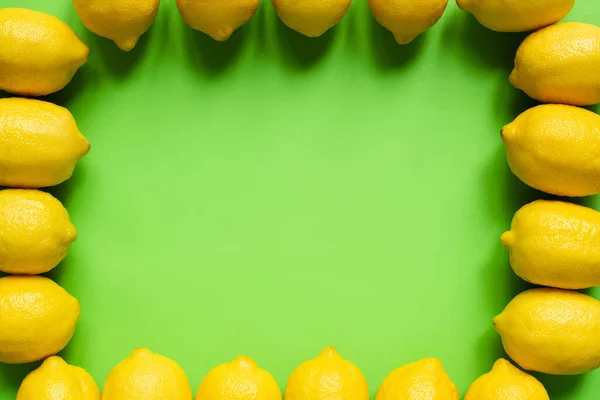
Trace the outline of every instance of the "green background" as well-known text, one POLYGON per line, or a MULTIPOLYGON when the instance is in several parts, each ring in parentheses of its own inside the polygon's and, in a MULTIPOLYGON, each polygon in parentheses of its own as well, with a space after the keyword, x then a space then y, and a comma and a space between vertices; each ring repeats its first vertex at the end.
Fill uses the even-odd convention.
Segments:
MULTIPOLYGON (((462 393, 504 353, 490 320, 526 285, 511 273, 507 256, 498 239, 519 207, 543 195, 524 186, 508 171, 499 129, 534 103, 507 82, 514 54, 524 34, 501 34, 486 30, 452 2, 438 25, 409 46, 401 47, 372 19, 365 0, 356 0, 340 25, 320 39, 307 39, 281 25, 268 1, 264 1, 254 19, 225 43, 218 43, 184 26, 173 0, 164 0, 155 24, 131 53, 120 52, 113 43, 86 32, 68 0, 1 0, 2 6, 27 7, 53 14, 68 22, 92 49, 90 60, 67 89, 48 98, 71 109, 93 149, 79 164, 73 179, 51 191, 65 203, 80 234, 65 263, 49 274, 82 302, 82 315, 74 338, 62 356, 92 373, 101 387, 110 369, 138 346, 175 358, 187 372, 194 392, 208 369, 242 354, 250 355, 284 387, 288 376, 299 363, 318 354, 324 345, 335 345, 343 356, 358 365, 366 375, 373 396, 384 377, 394 368, 427 356, 439 357, 462 393)), ((576 377, 541 377, 553 399, 598 399, 600 371, 576 377)), ((13 399, 21 380, 34 366, 0 366, 0 400, 13 399)), ((600 24, 600 7, 595 0, 580 0, 567 19, 600 24)), ((600 205, 593 199, 583 199, 583 204, 600 205)))

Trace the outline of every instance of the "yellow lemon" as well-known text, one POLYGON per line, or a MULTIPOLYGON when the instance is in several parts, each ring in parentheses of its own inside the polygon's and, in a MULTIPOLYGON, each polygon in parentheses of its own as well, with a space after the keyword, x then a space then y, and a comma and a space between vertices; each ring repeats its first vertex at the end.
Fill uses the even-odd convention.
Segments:
POLYGON ((41 360, 62 350, 70 340, 74 332, 80 313, 80 307, 79 302, 61 287, 48 278, 37 276, 7 276, 0 279, 0 362, 12 364, 26 363, 41 360))
POLYGON ((369 5, 376 20, 384 27, 394 34, 396 41, 400 44, 406 44, 411 42, 419 35, 435 25, 442 16, 449 0, 369 0, 369 5))
POLYGON ((0 89, 16 94, 30 96, 38 96, 47 95, 62 89, 71 81, 74 75, 81 66, 86 63, 89 55, 89 49, 68 25, 53 16, 27 9, 7 8, 0 10, 0 89))
POLYGON ((550 400, 547 392, 543 386, 537 379, 513 366, 511 363, 504 359, 499 359, 494 365, 492 371, 479 377, 470 387, 466 393, 465 400, 550 400))
POLYGON ((47 102, 21 98, 5 98, 0 100, 0 185, 12 187, 27 187, 32 188, 53 186, 63 182, 70 178, 77 162, 81 157, 88 153, 90 146, 88 141, 79 131, 71 113, 66 109, 47 102))
POLYGON ((84 24, 89 30, 98 35, 109 39, 115 42, 119 48, 125 51, 130 51, 135 47, 139 39, 152 25, 158 12, 160 0, 73 0, 74 7, 84 24))
POLYGON ((514 298, 500 315, 493 319, 495 328, 500 335, 507 354, 524 369, 557 375, 573 375, 593 370, 600 366, 600 301, 579 292, 559 289, 539 288, 525 291, 514 298))
POLYGON ((582 289, 600 285, 600 213, 592 209, 566 202, 538 200, 521 208, 515 215, 512 224, 511 230, 501 236, 502 243, 510 251, 510 262, 515 273, 526 281, 539 285, 568 289, 582 289))
POLYGON ((600 140, 600 116, 590 111, 577 107, 562 105, 541 105, 528 110, 516 118, 513 122, 502 129, 502 136, 506 149, 509 166, 515 175, 525 183, 539 190, 556 195, 577 197, 600 193, 600 148, 598 144, 600 140))
POLYGON ((257 10, 259 5, 259 0, 176 0, 177 6, 187 25, 196 30, 206 33, 214 39, 218 41, 224 41, 230 38, 234 31, 246 23, 253 17, 257 10))
POLYGON ((571 22, 553 25, 538 31, 528 36, 519 47, 515 60, 515 67, 510 76, 510 82, 517 88, 522 90, 531 97, 541 102, 575 105, 592 105, 600 102, 600 74, 598 74, 598 65, 600 65, 600 27, 583 23, 571 22))
POLYGON ((292 374, 289 378, 285 394, 285 400, 368 400, 369 398, 367 382, 358 367, 341 357, 334 347, 326 347, 317 358, 302 363, 292 374))
POLYGON ((136 349, 129 358, 122 361, 109 373, 104 387, 102 400, 156 400, 160 399, 179 400, 192 400, 192 394, 188 380, 185 373, 175 361, 145 349, 136 349))
POLYGON ((386 378, 380 387, 375 400, 459 400, 458 390, 446 373, 441 363, 438 359, 428 358, 423 360, 403 366, 391 372, 386 378))
POLYGON ((83 369, 79 367, 69 365, 61 358, 57 356, 52 356, 44 361, 41 366, 32 372, 25 378, 20 387, 15 400, 101 400, 100 392, 93 378, 83 369))
POLYGON ((292 29, 308 37, 318 37, 322 35, 331 28, 341 21, 351 5, 351 0, 271 0, 274 6, 276 11, 283 23, 292 29))
POLYGON ((520 0, 457 0, 458 6, 463 10, 472 13, 479 22, 484 26, 495 31, 502 32, 520 32, 536 30, 558 22, 566 16, 574 6, 575 0, 530 0, 526 1, 520 0))
POLYGON ((50 194, 37 190, 17 189, 0 190, 0 213, 3 217, 0 222, 0 271, 15 274, 38 274, 47 272, 53 268, 66 257, 70 245, 77 238, 77 231, 70 221, 69 214, 60 202, 50 194))
POLYGON ((270 373, 256 366, 255 362, 249 357, 239 357, 233 361, 220 365, 209 372, 203 380, 199 388, 196 400, 282 400, 281 392, 276 382, 270 373))

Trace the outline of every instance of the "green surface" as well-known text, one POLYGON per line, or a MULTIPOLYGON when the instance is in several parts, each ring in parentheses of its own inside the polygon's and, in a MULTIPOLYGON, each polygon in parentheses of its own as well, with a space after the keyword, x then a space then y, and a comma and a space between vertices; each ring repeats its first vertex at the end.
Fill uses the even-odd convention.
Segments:
MULTIPOLYGON (((520 206, 543 195, 526 188, 508 171, 499 129, 533 102, 510 86, 507 79, 521 35, 489 32, 452 3, 438 26, 409 46, 400 47, 372 19, 365 0, 356 0, 343 23, 320 39, 309 40, 282 26, 266 0, 253 20, 227 43, 217 43, 184 26, 172 0, 164 0, 156 23, 134 51, 127 54, 85 30, 68 0, 2 0, 2 6, 28 7, 56 15, 69 23, 92 49, 90 60, 66 90, 49 98, 70 109, 93 146, 90 154, 80 162, 73 179, 52 191, 64 202, 81 234, 66 261, 50 275, 81 301, 83 311, 76 335, 62 355, 70 362, 87 368, 101 386, 112 367, 137 347, 146 347, 177 360, 187 372, 194 391, 209 368, 243 354, 251 355, 285 387, 287 377, 300 362, 317 355, 324 345, 334 345, 365 372, 373 396, 385 375, 397 366, 428 356, 439 357, 462 393, 504 353, 490 321, 525 285, 510 271, 507 254, 497 239, 520 206)), ((600 389, 600 371, 577 377, 542 377, 553 399, 597 400, 600 389)), ((20 381, 34 366, 0 366, 0 400, 13 399, 20 381)), ((579 0, 568 19, 600 24, 598 0, 579 0)), ((594 199, 584 203, 600 206, 594 199)))

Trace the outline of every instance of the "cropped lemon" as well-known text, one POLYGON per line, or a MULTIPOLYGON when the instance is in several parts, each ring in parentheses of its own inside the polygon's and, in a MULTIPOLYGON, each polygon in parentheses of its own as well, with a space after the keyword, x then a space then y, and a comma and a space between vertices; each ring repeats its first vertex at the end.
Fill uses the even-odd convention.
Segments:
POLYGON ((361 371, 355 365, 341 357, 334 347, 326 347, 317 358, 302 363, 292 374, 289 378, 285 394, 285 400, 369 400, 368 388, 367 383, 361 371))
POLYGON ((351 0, 272 0, 274 7, 282 22, 290 28, 308 37, 319 37, 341 21, 351 5, 351 0))
POLYGON ((83 369, 79 367, 69 365, 61 358, 57 356, 52 356, 45 360, 40 367, 33 371, 25 378, 20 387, 15 400, 100 400, 101 396, 100 392, 93 378, 83 369))

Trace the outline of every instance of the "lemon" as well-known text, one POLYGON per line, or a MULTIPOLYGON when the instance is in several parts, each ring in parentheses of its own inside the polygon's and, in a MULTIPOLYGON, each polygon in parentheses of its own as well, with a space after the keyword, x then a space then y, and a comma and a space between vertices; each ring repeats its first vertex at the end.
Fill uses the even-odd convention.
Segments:
POLYGON ((322 35, 331 28, 341 21, 351 5, 351 0, 272 0, 274 7, 282 22, 290 28, 308 37, 318 37, 322 35))
POLYGON ((125 51, 130 51, 135 47, 140 37, 150 28, 154 21, 158 12, 160 0, 73 0, 73 4, 84 25, 91 31, 96 34, 114 41, 119 48, 125 51))
POLYGON ((45 187, 57 185, 65 181, 71 177, 77 161, 89 151, 90 146, 87 140, 79 131, 72 115, 68 110, 50 103, 36 100, 19 98, 5 98, 0 100, 0 185, 12 187, 45 187))
POLYGON ((600 28, 589 24, 574 22, 553 25, 538 31, 528 36, 519 47, 515 60, 515 67, 510 76, 510 82, 517 88, 522 90, 531 97, 541 102, 575 105, 592 105, 600 102, 600 74, 598 74, 598 65, 600 65, 600 28))
POLYGON ((377 393, 376 400, 459 400, 458 390, 446 373, 441 362, 437 359, 431 358, 427 358, 420 361, 403 366, 391 372, 384 380, 377 393))
POLYGON ((270 373, 256 366, 255 362, 249 357, 238 357, 234 361, 220 365, 209 372, 203 380, 199 388, 196 400, 282 400, 281 392, 276 382, 270 373))
POLYGON ((52 16, 32 10, 13 8, 0 9, 0 89, 16 94, 30 96, 38 96, 47 95, 62 89, 71 81, 74 75, 81 66, 86 63, 89 55, 89 49, 77 36, 69 26, 60 20, 52 16))
POLYGON ((93 378, 83 369, 79 367, 69 365, 61 358, 57 356, 52 356, 45 360, 40 367, 33 371, 25 378, 20 387, 15 400, 101 400, 100 392, 93 378))
POLYGON ((230 38, 234 31, 246 23, 253 17, 257 10, 259 5, 259 0, 237 0, 233 1, 215 0, 205 0, 201 1, 193 0, 176 0, 177 6, 187 25, 196 30, 203 32, 218 41, 224 41, 230 38))
POLYGON ((146 349, 136 349, 129 358, 122 361, 109 373, 104 387, 102 400, 157 400, 161 399, 178 400, 192 400, 192 394, 188 380, 184 372, 176 362, 170 359, 152 352, 146 349))
POLYGON ((479 22, 484 26, 495 31, 502 32, 520 32, 536 30, 558 22, 566 16, 574 6, 575 0, 530 0, 526 1, 520 0, 457 0, 458 6, 463 10, 472 13, 479 22))
POLYGON ((600 285, 600 213, 592 209, 566 202, 538 200, 521 208, 515 215, 510 231, 504 233, 501 237, 502 244, 509 250, 511 266, 517 275, 529 282, 539 285, 568 289, 582 289, 600 285))
POLYGON ((378 22, 392 33, 399 44, 407 44, 412 41, 419 35, 435 25, 442 16, 449 0, 369 0, 369 5, 374 16, 378 22))
POLYGON ((7 276, 0 279, 0 362, 12 364, 26 363, 41 360, 62 350, 70 340, 74 332, 80 313, 80 307, 79 302, 58 285, 48 278, 37 276, 7 276))
POLYGON ((556 195, 576 197, 600 193, 600 116, 590 111, 577 107, 562 105, 541 105, 528 110, 516 118, 513 122, 502 129, 502 137, 506 148, 508 162, 513 173, 525 183, 539 190, 556 195))
POLYGON ((366 380, 358 367, 341 357, 334 347, 326 347, 317 358, 302 363, 292 374, 289 378, 285 394, 285 400, 369 400, 368 388, 366 380))
POLYGON ((0 221, 0 271, 15 274, 37 274, 44 273, 52 269, 66 257, 70 245, 77 238, 77 231, 70 221, 68 213, 61 203, 51 195, 42 191, 25 189, 6 189, 0 191, 0 213, 3 217, 0 221))
POLYGON ((510 362, 504 359, 499 359, 494 365, 492 371, 479 377, 470 387, 466 393, 465 400, 550 400, 547 392, 543 386, 537 379, 513 366, 510 362))
POLYGON ((525 291, 514 298, 500 315, 494 318, 495 329, 500 335, 507 354, 524 369, 557 375, 573 375, 593 370, 600 366, 600 302, 590 296, 574 291, 546 288, 539 288, 525 291))

